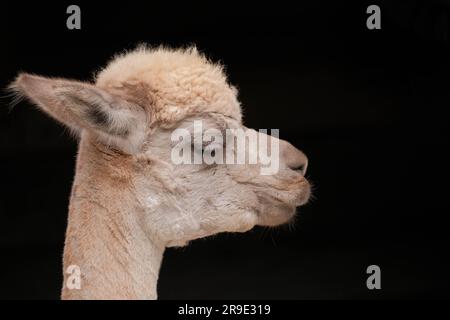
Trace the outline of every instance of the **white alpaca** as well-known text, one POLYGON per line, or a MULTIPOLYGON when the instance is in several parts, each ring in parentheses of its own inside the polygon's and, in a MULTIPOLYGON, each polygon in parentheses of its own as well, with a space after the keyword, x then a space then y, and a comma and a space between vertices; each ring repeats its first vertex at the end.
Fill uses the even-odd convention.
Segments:
MULTIPOLYGON (((46 113, 75 131, 80 137, 75 179, 71 195, 64 256, 64 270, 73 265, 79 267, 81 272, 81 289, 63 286, 62 299, 155 299, 159 269, 165 248, 172 246, 183 246, 189 241, 221 232, 244 232, 257 225, 272 226, 287 222, 293 215, 296 207, 305 203, 310 196, 310 187, 304 176, 307 160, 303 153, 285 141, 279 140, 280 163, 277 175, 260 175, 260 164, 227 165, 187 164, 174 165, 171 159, 171 134, 176 127, 190 129, 194 120, 201 120, 205 130, 213 128, 223 131, 228 128, 248 129, 243 126, 236 89, 228 84, 221 66, 211 63, 194 49, 180 50, 138 48, 134 51, 117 57, 97 75, 95 84, 62 79, 52 79, 21 73, 11 87, 17 92, 26 96, 46 113)), ((65 284, 69 281, 65 273, 65 284)))

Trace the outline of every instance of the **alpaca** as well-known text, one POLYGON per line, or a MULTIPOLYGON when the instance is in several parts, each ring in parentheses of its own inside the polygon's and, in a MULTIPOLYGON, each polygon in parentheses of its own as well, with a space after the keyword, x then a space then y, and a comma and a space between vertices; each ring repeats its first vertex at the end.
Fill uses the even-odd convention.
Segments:
POLYGON ((272 175, 261 175, 258 169, 262 164, 208 165, 204 164, 176 165, 171 161, 171 134, 176 127, 189 129, 194 121, 201 120, 205 128, 214 128, 222 131, 226 128, 239 128, 249 131, 242 123, 241 108, 237 98, 237 89, 229 83, 221 65, 212 62, 194 48, 178 49, 140 47, 136 50, 118 55, 96 74, 94 83, 57 78, 50 78, 20 73, 10 87, 19 95, 26 97, 48 115, 70 128, 79 138, 76 172, 71 194, 63 259, 64 271, 73 266, 78 266, 81 274, 80 288, 68 288, 67 283, 69 275, 65 272, 61 299, 156 299, 159 270, 165 248, 184 246, 190 241, 222 232, 245 232, 257 225, 274 226, 288 222, 295 214, 296 207, 306 203, 310 195, 310 186, 305 177, 307 158, 302 152, 284 140, 269 136, 279 142, 279 172, 272 175))

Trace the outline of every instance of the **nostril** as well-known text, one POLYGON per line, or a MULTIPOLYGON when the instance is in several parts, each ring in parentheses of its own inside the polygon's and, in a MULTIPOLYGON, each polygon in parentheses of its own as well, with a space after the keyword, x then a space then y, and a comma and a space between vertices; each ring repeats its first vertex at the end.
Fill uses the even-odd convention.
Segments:
POLYGON ((282 144, 280 147, 282 151, 282 158, 288 168, 301 174, 304 176, 306 173, 308 165, 308 159, 304 153, 286 141, 282 140, 282 144))
POLYGON ((300 172, 304 177, 305 173, 306 175, 307 163, 303 163, 303 164, 297 166, 293 168, 291 168, 292 170, 300 172))

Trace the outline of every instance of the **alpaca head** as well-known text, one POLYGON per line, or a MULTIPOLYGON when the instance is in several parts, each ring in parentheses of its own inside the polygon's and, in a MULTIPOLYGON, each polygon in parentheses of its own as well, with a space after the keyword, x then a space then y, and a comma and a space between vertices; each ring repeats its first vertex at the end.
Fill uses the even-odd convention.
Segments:
POLYGON ((242 123, 240 105, 237 99, 237 90, 228 83, 221 66, 211 63, 194 49, 183 50, 155 49, 142 48, 117 57, 97 74, 95 84, 63 79, 53 79, 25 74, 20 74, 11 87, 17 92, 26 96, 48 114, 78 133, 98 150, 98 158, 108 154, 108 165, 126 173, 127 190, 132 190, 134 202, 131 206, 139 215, 143 228, 154 234, 168 246, 180 246, 191 240, 222 232, 243 232, 257 225, 273 226, 288 222, 295 213, 296 207, 305 203, 310 196, 310 186, 304 177, 307 163, 305 155, 286 141, 246 128, 242 123), (251 154, 255 152, 249 143, 244 143, 247 148, 240 149, 229 147, 230 142, 236 141, 237 131, 257 139, 257 146, 266 145, 270 154, 277 156, 277 170, 271 174, 261 174, 264 164, 259 155, 250 163, 251 154), (188 159, 198 156, 203 161, 190 163, 180 163, 173 160, 179 150, 192 152, 188 159), (233 154, 236 160, 240 154, 245 159, 244 163, 230 163, 225 158, 228 153, 233 154), (205 154, 225 161, 217 163, 207 163, 205 154), (201 143, 196 143, 195 130, 200 131, 201 143), (183 133, 192 134, 192 140, 177 133, 183 133), (212 138, 211 134, 206 138, 208 132, 218 134, 212 138))

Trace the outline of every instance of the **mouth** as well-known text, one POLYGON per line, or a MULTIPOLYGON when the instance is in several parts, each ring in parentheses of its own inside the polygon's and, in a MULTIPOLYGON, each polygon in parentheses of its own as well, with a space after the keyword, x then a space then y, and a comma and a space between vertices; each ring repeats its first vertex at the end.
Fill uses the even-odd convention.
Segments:
POLYGON ((260 201, 260 207, 258 211, 258 225, 265 226, 277 226, 289 222, 295 215, 297 207, 301 206, 307 203, 311 194, 311 189, 308 182, 299 189, 297 189, 295 193, 291 192, 279 192, 279 191, 261 194, 258 197, 260 201))

